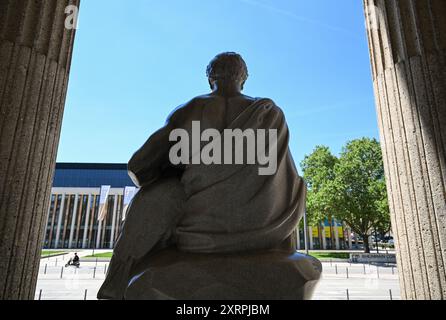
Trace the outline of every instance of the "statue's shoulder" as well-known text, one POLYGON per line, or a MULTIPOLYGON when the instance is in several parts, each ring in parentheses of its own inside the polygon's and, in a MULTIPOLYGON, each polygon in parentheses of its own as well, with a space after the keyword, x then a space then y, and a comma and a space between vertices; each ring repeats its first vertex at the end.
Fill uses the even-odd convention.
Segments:
POLYGON ((210 102, 215 101, 216 97, 210 94, 204 94, 194 97, 189 103, 189 107, 192 108, 201 108, 205 105, 210 102))
POLYGON ((255 103, 259 106, 257 107, 269 107, 267 108, 271 111, 269 112, 275 113, 279 115, 284 117, 284 113, 282 109, 270 98, 262 98, 258 97, 260 98, 253 98, 255 99, 255 103))
POLYGON ((169 123, 173 123, 178 122, 185 119, 187 117, 202 104, 204 97, 205 96, 198 96, 183 104, 179 106, 172 111, 168 117, 167 122, 169 123))

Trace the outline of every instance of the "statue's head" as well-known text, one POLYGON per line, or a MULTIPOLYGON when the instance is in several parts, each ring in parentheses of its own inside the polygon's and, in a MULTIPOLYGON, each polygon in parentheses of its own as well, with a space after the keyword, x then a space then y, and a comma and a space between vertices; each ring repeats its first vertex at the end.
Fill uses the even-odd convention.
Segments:
POLYGON ((244 85, 244 84, 248 78, 248 71, 247 66, 241 55, 234 52, 226 52, 218 55, 210 62, 207 68, 207 76, 212 89, 213 83, 217 81, 234 82, 240 83, 242 90, 244 85))

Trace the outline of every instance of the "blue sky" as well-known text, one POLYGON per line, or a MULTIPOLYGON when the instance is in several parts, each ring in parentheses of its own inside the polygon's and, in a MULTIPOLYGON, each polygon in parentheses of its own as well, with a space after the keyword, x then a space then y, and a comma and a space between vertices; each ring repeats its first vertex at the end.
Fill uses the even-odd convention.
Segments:
POLYGON ((362 0, 172 0, 82 0, 80 18, 73 58, 69 87, 58 155, 58 162, 127 162, 134 151, 139 148, 152 133, 162 126, 171 110, 195 96, 209 91, 205 70, 208 63, 216 54, 225 51, 238 51, 247 62, 250 74, 244 93, 252 96, 272 98, 285 112, 291 133, 290 146, 297 164, 319 144, 327 145, 337 154, 347 141, 365 136, 378 138, 378 134, 362 5, 362 0))

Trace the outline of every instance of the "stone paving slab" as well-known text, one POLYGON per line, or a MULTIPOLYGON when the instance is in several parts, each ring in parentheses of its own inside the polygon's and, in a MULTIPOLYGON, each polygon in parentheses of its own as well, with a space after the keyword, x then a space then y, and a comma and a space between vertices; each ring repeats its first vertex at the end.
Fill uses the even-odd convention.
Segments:
MULTIPOLYGON (((345 262, 323 262, 323 276, 315 291, 314 300, 347 300, 347 290, 349 290, 349 300, 390 300, 391 294, 393 300, 400 300, 400 293, 397 268, 392 266, 386 267, 363 264, 352 264, 345 262)), ((87 290, 86 300, 96 300, 96 295, 104 279, 108 264, 107 262, 81 261, 81 268, 63 267, 70 257, 66 255, 63 259, 59 257, 41 260, 35 298, 39 300, 40 290, 42 290, 40 298, 44 300, 85 300, 85 290, 87 290)), ((91 251, 82 256, 90 255, 91 251)))

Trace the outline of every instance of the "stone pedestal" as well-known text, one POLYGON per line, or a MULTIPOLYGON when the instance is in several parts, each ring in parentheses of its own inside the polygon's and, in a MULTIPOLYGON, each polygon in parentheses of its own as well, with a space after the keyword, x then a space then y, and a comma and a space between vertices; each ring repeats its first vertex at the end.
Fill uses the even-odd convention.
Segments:
POLYGON ((393 231, 395 236, 402 297, 406 299, 446 299, 446 293, 446 137, 446 1, 440 0, 364 0, 375 93, 392 220, 393 231))
POLYGON ((65 28, 65 22, 71 12, 64 13, 68 5, 79 5, 79 0, 47 0, 43 1, 25 0, 0 0, 0 7, 0 299, 33 299, 34 295, 45 223, 63 113, 75 30, 65 28))
POLYGON ((149 257, 136 268, 132 273, 136 275, 132 280, 125 294, 125 298, 129 300, 269 300, 304 300, 311 299, 313 292, 322 272, 322 265, 317 259, 301 254, 282 251, 274 251, 228 254, 196 254, 180 252, 173 249, 169 249, 149 257))

